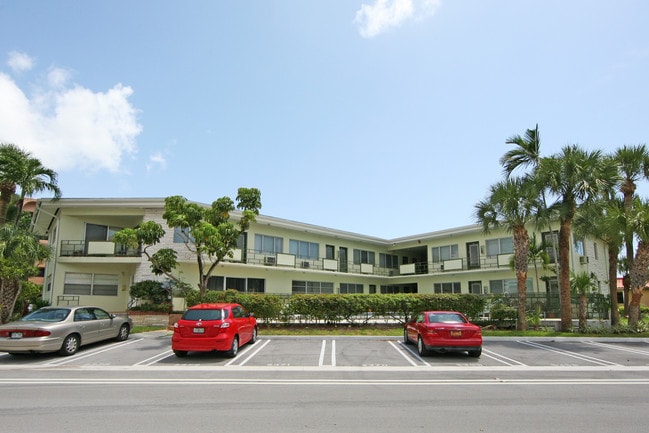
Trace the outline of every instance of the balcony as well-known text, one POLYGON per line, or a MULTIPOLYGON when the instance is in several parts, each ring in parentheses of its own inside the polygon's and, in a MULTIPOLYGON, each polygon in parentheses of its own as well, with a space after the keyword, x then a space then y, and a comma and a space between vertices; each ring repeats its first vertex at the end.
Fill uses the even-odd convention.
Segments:
POLYGON ((59 255, 61 257, 139 257, 141 253, 140 249, 128 248, 123 245, 115 244, 114 242, 104 241, 65 240, 61 241, 59 255))

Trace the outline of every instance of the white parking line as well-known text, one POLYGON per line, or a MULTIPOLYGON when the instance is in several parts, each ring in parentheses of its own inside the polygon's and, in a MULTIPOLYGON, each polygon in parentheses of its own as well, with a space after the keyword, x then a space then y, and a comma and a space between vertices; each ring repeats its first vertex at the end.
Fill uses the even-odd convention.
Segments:
POLYGON ((146 359, 135 364, 132 365, 135 366, 141 366, 139 365, 149 366, 154 364, 168 357, 173 353, 172 350, 167 350, 163 352, 146 359))
POLYGON ((42 364, 47 366, 54 365, 62 365, 79 360, 83 359, 102 353, 135 343, 144 340, 141 338, 133 340, 127 340, 127 341, 112 345, 106 348, 100 349, 96 349, 86 352, 81 355, 71 356, 64 359, 58 359, 42 364))
POLYGON ((408 351, 409 353, 426 366, 430 367, 432 365, 419 356, 419 354, 410 348, 411 347, 407 345, 403 342, 398 343, 400 344, 403 349, 408 351))
POLYGON ((502 363, 509 366, 516 365, 524 366, 527 365, 516 360, 512 359, 500 354, 487 350, 483 348, 482 352, 482 356, 485 356, 489 358, 502 363))
POLYGON ((324 358, 326 346, 326 340, 322 340, 322 342, 320 354, 319 359, 318 366, 321 367, 324 365, 324 358))
POLYGON ((640 349, 631 348, 618 346, 611 344, 603 343, 592 341, 587 341, 584 343, 588 344, 615 350, 620 351, 643 355, 649 355, 649 351, 644 350, 640 349))
MULTIPOLYGON (((245 364, 259 352, 267 345, 269 344, 271 340, 266 340, 265 342, 252 353, 241 362, 242 363, 237 364, 237 366, 242 366, 245 364)), ((233 360, 226 364, 226 366, 231 364, 234 360, 233 360)))
POLYGON ((412 365, 416 367, 418 366, 408 355, 404 353, 403 349, 397 346, 394 342, 390 341, 388 343, 402 356, 412 365))
POLYGON ((571 357, 585 361, 604 366, 619 366, 620 364, 615 363, 608 361, 569 351, 561 349, 554 348, 546 345, 529 341, 517 341, 522 344, 556 353, 571 357))

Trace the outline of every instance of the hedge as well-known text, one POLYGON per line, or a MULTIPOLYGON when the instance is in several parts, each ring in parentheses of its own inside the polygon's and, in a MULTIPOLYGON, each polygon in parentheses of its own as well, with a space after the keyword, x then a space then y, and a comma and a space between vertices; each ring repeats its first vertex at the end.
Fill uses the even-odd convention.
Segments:
POLYGON ((198 292, 192 292, 187 295, 186 300, 188 307, 200 303, 233 302, 241 304, 263 322, 339 323, 365 323, 373 319, 390 319, 403 323, 418 312, 428 310, 450 310, 462 312, 472 320, 476 320, 485 309, 484 297, 468 294, 301 294, 284 297, 275 295, 242 293, 235 290, 208 291, 201 300, 198 292))

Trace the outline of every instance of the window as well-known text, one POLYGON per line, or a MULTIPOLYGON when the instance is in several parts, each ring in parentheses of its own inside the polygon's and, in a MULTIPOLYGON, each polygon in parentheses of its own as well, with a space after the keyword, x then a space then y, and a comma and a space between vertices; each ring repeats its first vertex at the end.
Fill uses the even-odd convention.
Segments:
POLYGON ((335 247, 332 245, 326 245, 325 248, 325 258, 327 259, 331 259, 331 260, 335 259, 335 247))
POLYGON ((299 258, 317 260, 319 257, 319 244, 317 243, 310 242, 291 239, 289 242, 289 253, 294 255, 299 258))
POLYGON ((450 283, 435 283, 434 286, 434 293, 461 293, 461 283, 459 282, 452 282, 450 283))
POLYGON ((115 233, 122 229, 119 227, 115 227, 86 223, 86 231, 85 235, 86 237, 85 241, 112 241, 115 233))
POLYGON ((593 243, 593 247, 594 257, 595 260, 598 260, 598 247, 597 243, 593 243))
MULTIPOLYGON (((489 285, 490 293, 495 294, 509 294, 516 295, 518 291, 517 290, 517 279, 506 279, 504 280, 490 280, 489 285)), ((526 292, 533 292, 532 280, 527 278, 526 283, 526 292)))
POLYGON ((490 257, 496 256, 502 254, 511 254, 514 252, 513 243, 513 237, 505 237, 507 238, 492 239, 486 240, 486 246, 487 256, 490 257))
POLYGON ((255 293, 264 293, 265 289, 265 280, 256 278, 242 278, 234 277, 212 276, 208 279, 207 290, 224 291, 227 285, 227 289, 233 289, 240 292, 255 293))
POLYGON ((193 242, 193 238, 190 234, 189 228, 185 228, 175 227, 174 229, 173 242, 176 243, 186 243, 193 242))
POLYGON ((354 249, 353 252, 353 263, 357 265, 360 264, 370 264, 375 265, 375 253, 371 251, 362 250, 354 249))
POLYGON ((340 284, 340 289, 339 293, 344 294, 363 293, 363 284, 343 283, 340 284))
POLYGON ((573 238, 573 248, 575 253, 581 256, 585 255, 584 254, 584 244, 583 239, 579 238, 573 238))
POLYGON ((458 253, 459 249, 457 244, 452 245, 437 247, 432 247, 432 260, 434 263, 438 263, 442 262, 446 260, 454 259, 458 258, 459 254, 458 253))
POLYGON ((283 252, 283 238, 257 234, 255 236, 255 251, 263 253, 271 253, 271 254, 283 252))
POLYGON ((396 255, 392 255, 381 253, 379 255, 379 266, 383 268, 389 268, 394 269, 398 268, 399 265, 398 260, 398 256, 396 255))
POLYGON ((64 294, 69 295, 83 295, 106 296, 117 296, 118 292, 119 276, 111 274, 72 273, 71 273, 66 271, 64 279, 64 294))
POLYGON ((557 254, 555 254, 555 245, 558 250, 558 232, 545 232, 541 234, 543 242, 546 246, 545 250, 548 254, 551 263, 555 263, 556 261, 557 254))
POLYGON ((334 290, 333 283, 327 282, 300 281, 299 281, 294 280, 292 283, 292 294, 333 294, 334 290))

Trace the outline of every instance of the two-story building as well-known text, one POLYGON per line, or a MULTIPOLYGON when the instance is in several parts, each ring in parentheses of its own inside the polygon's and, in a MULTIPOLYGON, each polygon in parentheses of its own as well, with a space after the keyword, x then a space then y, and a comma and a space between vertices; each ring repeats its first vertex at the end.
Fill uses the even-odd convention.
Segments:
MULTIPOLYGON (((502 229, 484 233, 479 224, 392 239, 386 239, 261 215, 241 237, 232 257, 220 263, 210 280, 210 289, 287 295, 317 293, 435 293, 516 294, 516 275, 509 263, 513 254, 513 236, 502 229)), ((74 303, 99 305, 112 311, 125 311, 130 300, 129 291, 131 284, 148 279, 161 280, 151 272, 149 263, 139 251, 127 249, 111 241, 115 232, 151 220, 159 222, 167 230, 163 241, 152 249, 170 247, 178 251, 179 271, 185 281, 196 288, 199 280, 195 257, 187 251, 177 230, 168 227, 162 217, 164 206, 164 198, 38 200, 32 221, 34 231, 46 236, 53 249, 52 259, 46 265, 43 297, 53 305, 74 303)), ((605 244, 597 240, 574 239, 570 259, 571 268, 576 272, 586 271, 595 277, 603 294, 608 294, 607 251, 605 244)), ((527 284, 529 294, 552 294, 558 291, 554 269, 530 263, 527 284)), ((536 233, 538 239, 550 240, 558 234, 549 231, 536 233)), ((183 308, 177 301, 174 308, 183 308)))

